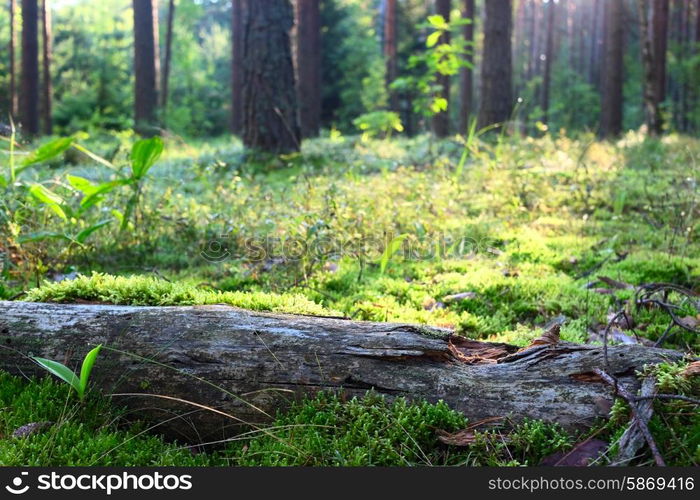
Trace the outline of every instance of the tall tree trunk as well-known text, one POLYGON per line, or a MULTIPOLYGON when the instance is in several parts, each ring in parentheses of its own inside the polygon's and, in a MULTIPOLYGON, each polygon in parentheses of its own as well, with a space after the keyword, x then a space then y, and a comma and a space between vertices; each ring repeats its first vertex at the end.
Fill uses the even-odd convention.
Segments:
POLYGON ((162 76, 161 93, 162 124, 166 127, 167 119, 167 109, 169 97, 169 79, 171 66, 172 52, 173 29, 174 19, 176 9, 175 0, 169 0, 168 16, 167 21, 165 51, 164 64, 162 76))
POLYGON ((243 85, 244 143, 247 147, 275 153, 286 153, 298 151, 301 143, 295 81, 289 33, 294 21, 293 8, 288 0, 270 0, 263 2, 252 0, 245 0, 244 14, 243 67, 243 85))
POLYGON ((388 86, 398 77, 396 34, 397 21, 396 10, 396 0, 386 0, 386 8, 384 20, 384 54, 386 62, 386 78, 387 92, 389 96, 389 109, 396 112, 399 112, 399 106, 397 93, 388 86))
MULTIPOLYGON (((438 137, 445 137, 449 135, 449 111, 445 110, 438 113, 433 116, 433 132, 438 137)), ((441 98, 449 103, 450 89, 450 75, 438 74, 437 79, 438 90, 437 97, 441 98)), ((436 0, 436 14, 442 16, 448 24, 450 20, 451 0, 436 0)), ((438 43, 450 43, 449 33, 445 32, 438 43)))
POLYGON ((241 134, 243 130, 243 42, 244 38, 243 27, 243 15, 245 4, 244 0, 232 0, 232 100, 231 104, 232 114, 231 116, 232 120, 231 125, 233 134, 241 134))
POLYGON ((509 120, 513 105, 512 90, 511 38, 512 22, 512 9, 511 0, 488 0, 485 4, 484 37, 484 44, 481 74, 481 103, 478 122, 480 128, 496 124, 504 124, 509 120))
POLYGON ((38 0, 22 0, 22 65, 20 107, 21 124, 24 133, 29 136, 36 136, 40 133, 39 100, 39 65, 38 61, 39 55, 38 30, 38 0))
POLYGON ((297 43, 296 58, 297 65, 299 114, 302 138, 317 136, 320 128, 321 108, 321 39, 320 4, 319 0, 297 0, 297 34, 296 39, 297 43))
POLYGON ((605 6, 601 4, 601 0, 594 0, 591 21, 591 35, 590 56, 588 68, 589 68, 589 80, 596 88, 600 89, 602 73, 600 70, 601 39, 604 39, 605 31, 601 29, 601 24, 605 25, 605 19, 601 23, 601 18, 605 18, 601 15, 601 10, 604 10, 605 6), (603 32, 601 37, 601 31, 603 32))
POLYGON ((623 82, 623 48, 624 36, 623 13, 623 0, 608 0, 605 16, 606 20, 605 41, 604 47, 605 57, 605 67, 602 85, 602 95, 600 136, 605 137, 611 137, 618 136, 622 130, 623 82))
POLYGON ((656 67, 654 63, 654 57, 652 41, 650 36, 648 16, 649 14, 649 5, 648 0, 637 0, 640 29, 640 39, 642 60, 644 71, 643 90, 644 112, 645 123, 650 134, 657 134, 661 132, 661 120, 656 90, 656 84, 657 80, 655 75, 656 67))
MULTIPOLYGON (((669 0, 653 0, 652 29, 653 57, 655 84, 655 93, 658 105, 660 105, 666 100, 666 60, 669 14, 669 0)), ((662 131, 658 130, 659 134, 662 131)))
MULTIPOLYGON (((693 53, 697 58, 697 56, 700 51, 700 0, 698 0, 695 10, 696 19, 695 20, 695 49, 693 53)), ((700 75, 700 63, 696 57, 693 71, 695 85, 692 92, 695 105, 700 105, 700 91, 698 88, 697 79, 697 75, 700 75)), ((694 126, 695 132, 700 131, 700 119, 696 118, 694 126)))
POLYGON ((9 90, 9 108, 13 120, 17 120, 18 110, 18 106, 16 82, 17 78, 15 54, 16 54, 16 15, 17 9, 16 0, 10 0, 10 29, 9 52, 9 71, 10 75, 9 90))
POLYGON ((134 32, 135 113, 134 115, 135 129, 138 133, 145 135, 151 135, 156 131, 157 125, 159 70, 158 43, 158 21, 157 0, 133 0, 134 32))
POLYGON ((542 95, 543 123, 549 124, 549 112, 551 79, 551 75, 554 52, 554 41, 555 19, 556 10, 554 1, 550 1, 547 5, 547 36, 546 40, 544 68, 542 95))
POLYGON ((53 91, 51 75, 52 45, 52 35, 50 6, 47 4, 49 0, 42 0, 42 13, 43 57, 43 80, 42 103, 43 127, 43 131, 45 135, 52 135, 52 97, 53 91))
POLYGON ((474 35, 475 5, 475 0, 464 0, 462 16, 465 19, 469 19, 473 22, 464 25, 463 30, 463 34, 467 49, 469 52, 466 57, 466 61, 469 65, 461 69, 460 82, 460 133, 466 133, 469 127, 469 122, 470 116, 473 112, 473 93, 474 35))

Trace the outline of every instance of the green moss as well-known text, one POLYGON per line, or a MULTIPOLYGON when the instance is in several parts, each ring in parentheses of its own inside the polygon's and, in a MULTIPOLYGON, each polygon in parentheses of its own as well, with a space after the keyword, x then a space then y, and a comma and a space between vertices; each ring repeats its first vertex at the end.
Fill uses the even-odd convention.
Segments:
POLYGON ((123 411, 113 407, 104 399, 93 394, 83 403, 76 403, 65 384, 57 384, 50 378, 28 381, 0 372, 0 464, 7 466, 71 466, 75 465, 128 466, 209 465, 211 457, 203 455, 194 456, 189 451, 180 449, 174 444, 167 443, 157 436, 142 432, 142 426, 127 425, 122 419, 123 411), (50 421, 51 425, 26 437, 12 437, 12 432, 25 424, 50 421))
POLYGON ((466 465, 536 465, 548 454, 570 447, 572 438, 557 426, 540 422, 527 421, 511 429, 507 439, 502 439, 501 433, 509 430, 477 432, 477 442, 468 448, 444 445, 437 438, 437 430, 452 432, 465 428, 469 422, 462 415, 441 402, 434 404, 423 402, 411 404, 400 398, 391 403, 372 393, 361 399, 355 398, 344 402, 342 397, 323 393, 295 405, 287 414, 279 415, 267 435, 259 435, 247 441, 237 443, 228 449, 228 457, 233 463, 241 465, 268 466, 292 465, 337 466, 466 465))
POLYGON ((258 292, 215 292, 180 283, 175 283, 149 276, 113 276, 94 272, 91 276, 79 276, 73 280, 67 280, 55 283, 46 282, 40 287, 29 290, 24 300, 39 302, 57 302, 66 303, 80 300, 102 302, 111 304, 145 306, 172 306, 218 304, 226 304, 252 310, 296 314, 313 314, 317 315, 334 314, 321 306, 298 294, 278 294, 258 292))

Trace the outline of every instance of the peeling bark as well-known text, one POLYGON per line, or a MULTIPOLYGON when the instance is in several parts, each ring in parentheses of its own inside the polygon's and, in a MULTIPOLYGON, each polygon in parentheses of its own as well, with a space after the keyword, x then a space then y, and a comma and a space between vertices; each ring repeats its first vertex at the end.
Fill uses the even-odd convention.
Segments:
POLYGON ((343 390, 348 397, 363 395, 369 388, 389 397, 443 401, 473 420, 506 415, 516 421, 530 418, 559 423, 568 428, 583 427, 606 415, 602 401, 612 401, 612 389, 592 375, 595 368, 604 368, 632 391, 640 387, 634 373, 646 364, 679 359, 682 353, 633 345, 608 347, 609 367, 605 367, 602 347, 561 342, 553 346, 539 346, 523 351, 511 345, 473 341, 455 336, 448 330, 401 324, 358 322, 341 319, 257 313, 225 306, 145 307, 102 305, 67 305, 0 301, 0 369, 17 374, 40 375, 45 373, 25 355, 35 355, 64 362, 75 369, 92 344, 105 345, 95 366, 92 382, 107 393, 139 393, 143 395, 113 396, 115 402, 137 410, 134 415, 159 422, 172 419, 157 430, 190 440, 216 439, 239 432, 243 423, 262 423, 297 398, 323 390, 343 390), (236 417, 231 419, 171 400, 146 396, 153 393, 213 407, 236 417))

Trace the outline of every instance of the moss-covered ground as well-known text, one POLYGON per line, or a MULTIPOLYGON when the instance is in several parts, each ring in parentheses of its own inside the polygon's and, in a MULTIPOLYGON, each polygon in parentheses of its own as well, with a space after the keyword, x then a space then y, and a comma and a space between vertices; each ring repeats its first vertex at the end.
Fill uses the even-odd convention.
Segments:
MULTIPOLYGON (((563 318, 562 339, 577 342, 598 341, 610 314, 621 309, 634 293, 632 287, 655 282, 673 283, 697 292, 700 282, 699 207, 700 141, 672 135, 656 141, 631 132, 614 144, 589 137, 508 138, 434 143, 425 138, 372 141, 338 137, 307 141, 302 154, 281 158, 243 157, 240 148, 230 140, 198 144, 169 143, 166 157, 148 174, 134 219, 124 231, 112 222, 79 245, 56 239, 34 238, 46 226, 88 227, 123 206, 125 195, 115 192, 79 220, 65 222, 27 201, 21 221, 4 227, 5 262, 0 297, 60 301, 82 300, 143 305, 226 303, 256 310, 312 314, 332 314, 373 321, 402 321, 452 327, 465 336, 525 345, 540 333, 539 328, 555 317, 563 318), (85 277, 56 282, 76 272, 85 277)), ((118 441, 138 431, 87 406, 74 407, 60 388, 44 381, 28 383, 5 377, 0 380, 3 399, 0 463, 171 463, 310 464, 536 464, 547 454, 570 447, 580 438, 535 422, 499 431, 510 435, 498 445, 488 438, 466 450, 438 443, 435 430, 455 430, 466 423, 444 406, 387 404, 372 398, 347 404, 327 395, 300 405, 274 423, 282 439, 252 434, 220 454, 191 454, 146 433, 128 442, 143 452, 134 453, 128 444, 104 455, 118 441), (6 437, 14 427, 39 419, 63 422, 24 440, 6 437), (84 453, 69 450, 84 440, 90 444, 84 453), (35 401, 35 406, 14 404, 21 396, 35 401), (59 397, 66 405, 47 404, 59 397)), ((651 426, 671 463, 698 464, 700 451, 697 407, 678 401, 662 403, 651 426)), ((73 160, 27 170, 24 175, 57 190, 68 203, 80 203, 80 195, 63 181, 67 173, 103 182, 117 175, 112 170, 73 160)), ((665 333, 670 318, 662 308, 634 310, 634 330, 617 325, 624 335, 655 341, 665 333)), ((699 336, 674 327, 663 345, 697 354, 699 336)), ((678 315, 697 327, 697 309, 680 295, 669 294, 669 301, 679 304, 678 315)), ((115 165, 126 152, 114 137, 87 144, 96 152, 116 150, 115 165)), ((613 440, 624 426, 624 407, 617 417, 596 430, 613 440)), ((673 389, 692 396, 696 385, 673 389)))

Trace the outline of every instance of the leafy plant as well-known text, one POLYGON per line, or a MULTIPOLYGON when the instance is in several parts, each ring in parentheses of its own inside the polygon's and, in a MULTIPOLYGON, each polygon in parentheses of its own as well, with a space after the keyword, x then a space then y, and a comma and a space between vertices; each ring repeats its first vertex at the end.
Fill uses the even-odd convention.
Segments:
POLYGON ((413 108, 415 112, 429 118, 448 109, 448 101, 441 96, 443 90, 442 85, 439 81, 439 76, 449 76, 457 74, 461 68, 472 66, 465 58, 471 49, 461 36, 452 36, 450 43, 446 42, 448 34, 456 30, 462 25, 471 23, 472 19, 462 19, 449 22, 440 15, 432 15, 427 18, 427 22, 418 26, 432 30, 426 40, 426 50, 410 56, 408 62, 408 68, 414 74, 396 79, 390 86, 395 90, 409 92, 415 95, 413 102, 413 108))
POLYGON ((367 113, 360 115, 352 122, 362 133, 362 139, 365 140, 373 137, 380 136, 385 139, 389 139, 393 131, 402 132, 404 129, 399 114, 392 111, 385 111, 381 110, 367 113))
POLYGON ((55 361, 39 357, 32 357, 33 360, 42 367, 65 382, 74 389, 81 401, 84 400, 90 376, 96 359, 100 351, 102 346, 99 345, 87 353, 83 361, 79 377, 71 370, 60 362, 55 361))
POLYGON ((409 235, 407 234, 402 234, 392 239, 386 247, 380 258, 379 265, 380 263, 380 273, 383 275, 391 259, 396 252, 400 249, 403 242, 409 235))

